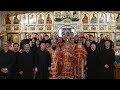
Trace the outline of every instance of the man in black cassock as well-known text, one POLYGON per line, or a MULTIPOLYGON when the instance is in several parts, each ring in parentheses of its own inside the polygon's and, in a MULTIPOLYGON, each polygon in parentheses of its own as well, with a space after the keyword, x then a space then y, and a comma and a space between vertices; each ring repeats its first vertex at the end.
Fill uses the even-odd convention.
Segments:
MULTIPOLYGON (((36 53, 40 48, 40 43, 39 39, 36 39, 35 45, 32 46, 31 49, 34 55, 34 59, 36 55, 36 53)), ((34 80, 36 77, 36 72, 34 72, 34 80)), ((34 62, 35 64, 35 59, 34 62)))
POLYGON ((104 45, 105 41, 103 34, 100 34, 100 43, 103 43, 104 45))
POLYGON ((15 62, 13 66, 12 73, 12 78, 15 79, 19 79, 19 74, 18 61, 18 57, 20 53, 19 50, 19 44, 18 43, 14 43, 13 45, 15 57, 15 62))
POLYGON ((92 43, 91 45, 91 49, 89 54, 88 52, 87 63, 88 72, 87 76, 88 74, 88 79, 98 79, 99 77, 98 73, 99 75, 98 70, 99 72, 99 54, 97 49, 96 44, 92 43))
POLYGON ((46 49, 45 43, 42 42, 40 46, 42 48, 38 50, 36 54, 35 65, 37 73, 36 75, 36 79, 49 79, 49 72, 51 65, 51 58, 50 54, 46 49))
MULTIPOLYGON (((30 37, 27 38, 26 36, 22 41, 21 39, 20 46, 20 50, 24 50, 23 49, 24 44, 30 44, 28 43, 32 40, 31 39, 30 37)), ((27 34, 26 32, 25 36, 27 34)))
POLYGON ((33 79, 33 75, 34 65, 34 55, 30 49, 30 45, 29 44, 25 44, 24 47, 24 52, 21 53, 18 58, 18 60, 19 72, 22 76, 22 79, 33 79))
POLYGON ((100 37, 97 38, 98 42, 98 48, 99 52, 101 52, 105 49, 104 45, 105 44, 101 42, 100 37))
POLYGON ((42 39, 42 42, 47 43, 49 43, 51 46, 51 38, 50 40, 48 35, 45 35, 45 38, 42 39))
POLYGON ((31 49, 34 54, 36 53, 39 48, 40 50, 40 43, 39 39, 36 39, 35 45, 32 46, 31 49))
POLYGON ((114 65, 113 65, 115 61, 115 54, 114 50, 110 47, 111 45, 110 46, 110 42, 111 41, 107 40, 105 42, 105 50, 101 53, 102 55, 102 57, 100 61, 101 66, 100 67, 100 78, 103 79, 114 79, 114 65))
POLYGON ((12 78, 12 73, 11 72, 13 68, 13 66, 15 63, 15 59, 14 52, 10 50, 9 49, 9 42, 4 42, 3 45, 3 50, 0 51, 0 79, 12 79, 11 76, 12 78))

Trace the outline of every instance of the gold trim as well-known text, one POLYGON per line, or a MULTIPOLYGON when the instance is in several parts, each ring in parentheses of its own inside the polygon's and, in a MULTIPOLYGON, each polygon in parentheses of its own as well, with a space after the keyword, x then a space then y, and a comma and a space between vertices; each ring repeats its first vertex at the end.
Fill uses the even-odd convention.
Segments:
POLYGON ((0 36, 6 36, 8 34, 6 33, 0 33, 0 36))

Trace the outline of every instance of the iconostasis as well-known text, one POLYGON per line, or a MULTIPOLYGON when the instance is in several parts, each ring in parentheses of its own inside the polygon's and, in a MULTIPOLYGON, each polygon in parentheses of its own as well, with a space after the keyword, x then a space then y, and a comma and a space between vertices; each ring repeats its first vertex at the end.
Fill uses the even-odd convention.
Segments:
POLYGON ((2 23, 3 23, 3 31, 13 31, 15 32, 17 30, 21 30, 20 32, 27 30, 29 31, 34 30, 52 30, 53 28, 52 23, 53 25, 53 17, 52 13, 25 13, 21 14, 15 13, 16 14, 8 13, 4 15, 4 19, 2 23))
POLYGON ((48 11, 50 12, 45 11, 41 12, 43 11, 22 11, 12 12, 12 11, 10 12, 5 12, 1 13, 1 19, 2 17, 1 24, 1 32, 6 33, 7 33, 7 37, 4 39, 9 39, 10 35, 13 39, 15 37, 16 39, 20 41, 12 40, 15 42, 20 42, 21 39, 23 39, 22 36, 23 34, 28 33, 32 37, 34 33, 37 33, 42 35, 45 33, 47 33, 50 37, 50 34, 55 33, 57 33, 61 35, 62 32, 71 31, 75 33, 76 34, 80 32, 89 33, 94 33, 96 37, 100 36, 101 32, 103 35, 107 35, 109 34, 111 39, 115 42, 117 42, 117 45, 119 45, 119 41, 120 25, 120 15, 118 12, 96 11, 58 11, 48 11))

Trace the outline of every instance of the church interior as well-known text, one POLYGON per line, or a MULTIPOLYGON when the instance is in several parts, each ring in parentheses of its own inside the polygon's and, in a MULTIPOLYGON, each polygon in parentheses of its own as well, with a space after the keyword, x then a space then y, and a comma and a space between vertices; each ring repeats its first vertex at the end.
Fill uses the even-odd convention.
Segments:
POLYGON ((115 73, 115 77, 116 79, 120 79, 120 63, 119 65, 120 59, 120 12, 118 11, 1 11, 0 14, 0 47, 2 47, 3 40, 4 41, 8 41, 11 43, 15 42, 18 43, 26 37, 28 38, 33 36, 35 32, 36 33, 42 35, 44 35, 44 33, 47 33, 49 36, 56 33, 57 34, 61 37, 62 36, 62 32, 66 33, 69 32, 73 32, 74 34, 74 35, 84 32, 84 36, 87 36, 85 35, 90 34, 96 37, 100 37, 101 33, 102 34, 105 36, 109 35, 111 40, 114 42, 114 47, 116 58, 116 65, 115 63, 116 68, 115 73))

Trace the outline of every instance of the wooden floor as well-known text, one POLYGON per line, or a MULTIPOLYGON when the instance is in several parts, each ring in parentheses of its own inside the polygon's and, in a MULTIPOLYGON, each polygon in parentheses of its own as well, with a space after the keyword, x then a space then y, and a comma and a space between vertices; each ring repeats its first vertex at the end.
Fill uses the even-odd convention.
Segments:
POLYGON ((115 69, 114 73, 115 79, 120 79, 120 64, 115 64, 115 69))

